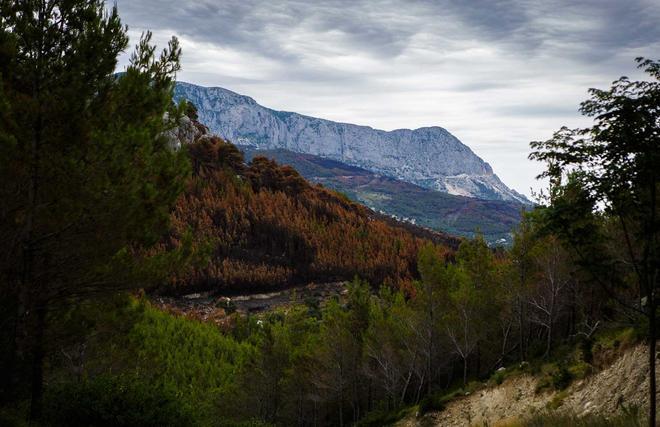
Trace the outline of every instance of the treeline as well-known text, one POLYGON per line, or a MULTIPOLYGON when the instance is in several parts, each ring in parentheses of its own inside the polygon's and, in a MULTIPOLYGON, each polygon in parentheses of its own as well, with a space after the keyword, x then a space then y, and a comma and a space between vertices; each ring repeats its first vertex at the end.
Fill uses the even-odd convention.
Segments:
POLYGON ((616 319, 607 315, 613 308, 604 294, 580 285, 580 272, 570 260, 570 253, 553 237, 540 235, 530 229, 518 234, 512 251, 491 251, 481 238, 464 242, 452 261, 437 247, 426 246, 420 250, 418 263, 421 279, 413 283, 412 294, 385 286, 375 293, 369 285, 358 280, 350 285, 347 301, 330 301, 317 316, 309 306, 269 315, 266 322, 253 326, 251 340, 257 351, 247 362, 244 372, 237 380, 243 393, 240 408, 246 408, 246 415, 257 413, 260 420, 278 425, 347 425, 371 420, 376 426, 393 411, 414 404, 433 408, 433 399, 473 380, 485 380, 498 368, 526 361, 543 359, 559 361, 550 374, 565 382, 556 387, 565 387, 571 378, 585 375, 592 363, 591 350, 595 333, 606 324, 609 328, 616 319))
MULTIPOLYGON (((349 280, 357 275, 373 283, 389 283, 398 287, 406 287, 417 276, 416 254, 424 242, 431 240, 456 247, 458 240, 437 233, 419 232, 422 237, 417 237, 407 228, 385 220, 365 207, 352 202, 335 192, 309 183, 289 166, 282 166, 264 157, 256 157, 247 165, 241 152, 233 144, 201 131, 195 143, 185 146, 193 166, 193 174, 172 213, 172 232, 163 246, 168 250, 180 247, 191 234, 194 248, 207 256, 198 266, 172 278, 170 286, 161 290, 173 292, 190 292, 198 290, 238 290, 273 289, 287 285, 344 280, 349 280)), ((194 119, 194 106, 188 113, 194 119)))
POLYGON ((562 388, 593 371, 592 349, 599 331, 638 325, 634 319, 626 317, 603 291, 584 285, 584 272, 572 262, 572 253, 538 226, 538 216, 529 215, 516 235, 512 249, 490 249, 482 238, 464 241, 454 254, 428 243, 420 249, 416 262, 420 276, 406 290, 387 285, 376 287, 356 278, 348 286, 348 296, 327 301, 292 301, 290 307, 259 316, 229 315, 229 329, 163 314, 144 301, 118 302, 99 311, 96 307, 72 311, 60 323, 95 325, 75 338, 58 344, 51 354, 47 405, 48 417, 57 425, 67 425, 73 418, 85 424, 104 416, 114 420, 106 395, 116 395, 111 404, 127 410, 142 405, 141 413, 151 413, 151 400, 167 401, 166 412, 141 420, 142 424, 201 425, 382 425, 401 409, 418 404, 421 411, 439 407, 442 397, 456 389, 469 390, 471 381, 486 381, 497 368, 531 362, 532 369, 550 361, 546 387, 562 388), (127 390, 123 398, 116 390, 127 390))

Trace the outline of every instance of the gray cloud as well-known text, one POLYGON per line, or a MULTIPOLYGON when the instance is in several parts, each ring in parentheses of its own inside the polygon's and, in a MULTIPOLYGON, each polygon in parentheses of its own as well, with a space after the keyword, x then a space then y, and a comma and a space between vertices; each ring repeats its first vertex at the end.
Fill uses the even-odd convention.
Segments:
POLYGON ((121 17, 130 26, 132 39, 145 29, 152 29, 158 42, 163 43, 172 33, 180 37, 184 52, 181 79, 200 84, 222 86, 251 96, 266 106, 387 129, 433 125, 445 126, 490 163, 505 182, 522 191, 527 191, 541 166, 527 162, 528 141, 545 138, 562 125, 576 126, 587 123, 576 111, 589 86, 603 87, 622 74, 638 77, 632 59, 636 56, 656 56, 660 49, 660 3, 656 0, 329 0, 321 2, 300 0, 117 0, 121 17))
POLYGON ((549 0, 545 1, 511 0, 364 1, 338 0, 319 2, 292 0, 277 1, 243 0, 119 0, 120 11, 129 22, 141 27, 165 29, 202 41, 236 47, 267 56, 297 59, 297 52, 285 43, 291 34, 302 33, 315 36, 333 33, 348 46, 384 57, 392 57, 401 54, 418 31, 429 30, 456 40, 468 36, 487 43, 503 43, 523 54, 545 49, 570 49, 577 46, 582 54, 605 55, 608 48, 634 47, 657 42, 660 37, 660 5, 652 0, 589 0, 577 2, 573 0, 549 0))
POLYGON ((498 113, 502 115, 506 115, 514 117, 564 117, 569 116, 578 112, 578 106, 564 106, 548 104, 520 104, 518 105, 507 105, 498 107, 498 113))

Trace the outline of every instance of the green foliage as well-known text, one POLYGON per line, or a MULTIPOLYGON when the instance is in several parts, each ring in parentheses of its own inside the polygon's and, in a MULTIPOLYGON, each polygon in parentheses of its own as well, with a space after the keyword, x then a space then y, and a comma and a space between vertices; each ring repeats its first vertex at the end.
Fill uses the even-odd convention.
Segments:
POLYGON ((12 334, 8 348, 12 355, 1 368, 0 384, 10 384, 13 390, 0 390, 11 398, 32 395, 32 419, 40 416, 44 354, 60 332, 48 328, 49 316, 62 307, 68 307, 90 297, 106 297, 124 289, 150 285, 186 263, 183 253, 156 251, 156 245, 168 228, 170 213, 191 169, 185 153, 174 151, 164 133, 176 125, 182 111, 171 101, 175 74, 179 69, 180 47, 175 37, 159 55, 151 43, 151 33, 144 34, 123 75, 115 75, 118 56, 128 47, 127 28, 121 24, 116 7, 107 7, 102 0, 0 1, 0 198, 4 202, 0 214, 0 239, 12 243, 0 245, 0 292, 14 296, 17 305, 5 320, 14 326, 2 333, 12 334))
POLYGON ((98 377, 93 380, 60 384, 49 388, 46 397, 45 418, 50 426, 123 426, 127 427, 142 426, 158 427, 163 426, 193 426, 200 425, 199 416, 187 402, 178 398, 175 391, 153 385, 136 378, 124 377, 98 377))
POLYGON ((567 368, 571 378, 576 379, 582 379, 592 374, 594 370, 593 366, 586 362, 582 361, 579 361, 572 364, 567 368))
POLYGON ((2 82, 9 106, 0 133, 17 143, 0 147, 0 177, 3 183, 0 194, 11 209, 3 211, 3 224, 12 224, 16 232, 39 241, 41 246, 35 251, 55 265, 64 289, 52 289, 59 297, 97 290, 99 281, 124 286, 132 282, 126 273, 137 269, 133 264, 145 256, 135 248, 154 245, 166 230, 171 208, 183 187, 189 168, 185 154, 172 151, 163 132, 175 125, 181 113, 172 101, 174 74, 179 68, 180 48, 175 38, 158 57, 149 32, 141 39, 125 73, 118 77, 114 75, 117 57, 126 47, 127 39, 115 8, 106 13, 102 1, 52 1, 37 20, 36 8, 41 2, 2 2, 3 32, 11 30, 15 43, 9 69, 2 73, 2 82), (39 33, 49 38, 48 51, 40 52, 39 33), (16 193, 14 188, 32 188, 16 193))
MULTIPOLYGON (((555 235, 574 251, 578 265, 588 272, 592 282, 605 289, 621 307, 635 317, 639 326, 648 325, 647 332, 650 352, 655 353, 658 299, 660 284, 657 279, 660 269, 660 206, 657 202, 660 188, 660 149, 660 62, 636 57, 637 66, 647 74, 646 80, 633 81, 621 76, 608 90, 590 89, 590 98, 581 104, 581 113, 595 120, 591 127, 580 129, 561 128, 550 140, 531 142, 533 151, 529 158, 546 163, 546 170, 541 176, 550 179, 550 190, 545 201, 549 204, 540 211, 545 230, 555 235)), ((655 381, 651 381, 648 394, 650 424, 656 424, 656 398, 655 381)), ((650 377, 655 378, 655 358, 652 354, 649 363, 650 377)))
POLYGON ((236 380, 238 387, 238 398, 227 402, 225 412, 240 416, 256 416, 262 421, 274 423, 291 416, 297 409, 290 400, 296 398, 310 391, 309 376, 314 374, 309 370, 313 368, 312 355, 317 344, 318 324, 317 319, 309 315, 306 306, 300 305, 291 307, 285 312, 270 313, 265 319, 259 321, 248 339, 255 347, 238 373, 236 380))
POLYGON ((356 423, 356 427, 378 427, 392 425, 398 421, 411 414, 416 407, 411 407, 409 408, 404 408, 390 411, 382 410, 373 410, 368 413, 356 423))
POLYGON ((422 415, 428 412, 433 411, 442 411, 449 402, 461 396, 465 395, 466 391, 460 388, 450 392, 437 392, 426 396, 420 401, 419 406, 419 414, 422 415))
POLYGON ((108 417, 118 416, 111 408, 115 401, 118 409, 125 405, 127 410, 139 410, 140 406, 128 407, 129 403, 118 400, 124 389, 143 406, 162 399, 163 405, 181 406, 182 414, 172 413, 172 421, 180 424, 177 418, 191 411, 196 415, 190 419, 206 426, 216 419, 223 419, 227 415, 219 404, 229 398, 233 399, 237 392, 238 375, 246 361, 254 352, 252 345, 224 335, 215 326, 171 315, 155 308, 143 300, 119 298, 112 304, 84 306, 73 311, 62 319, 63 327, 72 329, 79 325, 90 335, 85 338, 78 337, 88 349, 85 363, 79 375, 67 374, 68 363, 60 367, 60 374, 54 378, 55 388, 47 390, 52 411, 58 412, 63 404, 58 397, 62 392, 71 398, 70 406, 66 406, 66 411, 75 411, 77 406, 88 408, 90 417, 102 412, 108 417), (108 400, 101 399, 107 387, 108 400), (91 396, 89 401, 82 400, 87 393, 91 396))
POLYGON ((503 383, 507 376, 507 371, 505 370, 496 370, 490 378, 489 383, 497 385, 501 385, 503 383))
MULTIPOLYGON (((211 325, 169 315, 148 305, 135 308, 143 310, 142 318, 137 322, 128 335, 128 344, 136 358, 136 368, 141 374, 149 377, 152 384, 177 391, 181 396, 211 405, 214 399, 219 399, 222 395, 230 392, 238 369, 243 365, 246 356, 250 351, 250 346, 245 343, 239 343, 221 334, 217 328, 211 325)), ((206 408, 208 412, 213 408, 206 408)))
POLYGON ((573 379, 573 377, 567 367, 562 363, 546 363, 541 369, 542 375, 537 384, 536 391, 539 392, 545 389, 552 389, 560 391, 566 389, 570 384, 573 379))
POLYGON ((555 410, 561 406, 566 397, 568 397, 568 393, 564 390, 560 390, 562 391, 557 392, 547 404, 546 407, 551 410, 555 410))
POLYGON ((442 394, 437 393, 425 396, 419 403, 419 411, 420 415, 425 414, 431 411, 440 411, 444 410, 446 403, 450 401, 454 397, 447 398, 442 394))
POLYGON ((597 335, 593 344, 593 350, 598 351, 605 349, 614 349, 627 348, 643 339, 644 334, 638 329, 631 327, 626 328, 616 328, 603 331, 597 335))

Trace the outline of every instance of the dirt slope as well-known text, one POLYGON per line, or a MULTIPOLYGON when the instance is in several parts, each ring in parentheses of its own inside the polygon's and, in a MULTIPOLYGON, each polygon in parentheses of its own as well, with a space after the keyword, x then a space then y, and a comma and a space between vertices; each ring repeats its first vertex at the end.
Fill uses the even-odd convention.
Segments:
MULTIPOLYGON (((484 389, 449 403, 444 411, 431 413, 419 418, 410 418, 402 420, 397 426, 402 427, 431 426, 473 426, 505 424, 510 421, 526 417, 537 411, 546 410, 546 405, 558 394, 555 392, 535 393, 537 380, 529 374, 507 379, 504 383, 499 386, 484 389)), ((627 350, 608 367, 585 379, 573 383, 566 391, 567 395, 556 410, 575 413, 581 415, 589 413, 614 414, 620 410, 621 405, 645 406, 648 389, 647 352, 643 345, 638 345, 627 350)))

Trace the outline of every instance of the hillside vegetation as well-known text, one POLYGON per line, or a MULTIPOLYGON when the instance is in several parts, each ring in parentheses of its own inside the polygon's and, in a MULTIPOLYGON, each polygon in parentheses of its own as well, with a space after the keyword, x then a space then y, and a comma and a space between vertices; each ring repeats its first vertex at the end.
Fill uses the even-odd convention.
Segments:
POLYGON ((517 202, 479 199, 454 195, 421 187, 398 179, 377 174, 361 168, 317 156, 280 149, 266 150, 258 150, 248 146, 238 146, 248 158, 262 156, 276 160, 280 164, 291 165, 310 181, 344 193, 353 200, 381 212, 398 217, 400 220, 413 221, 418 225, 460 236, 473 237, 481 232, 488 242, 500 244, 504 242, 511 243, 513 230, 521 220, 521 209, 530 207, 517 202))
POLYGON ((446 246, 449 253, 458 246, 458 239, 391 220, 347 199, 334 191, 310 183, 289 166, 282 166, 264 157, 254 157, 250 163, 245 163, 241 152, 231 143, 207 134, 203 127, 197 124, 195 129, 201 129, 193 143, 182 147, 189 153, 193 167, 193 175, 175 206, 172 216, 172 235, 165 246, 178 247, 188 234, 192 234, 196 248, 207 251, 208 262, 175 277, 169 290, 179 292, 210 290, 254 291, 280 288, 287 285, 348 280, 357 275, 373 283, 388 283, 397 287, 406 287, 418 275, 416 265, 417 252, 424 243, 432 241, 446 246))

